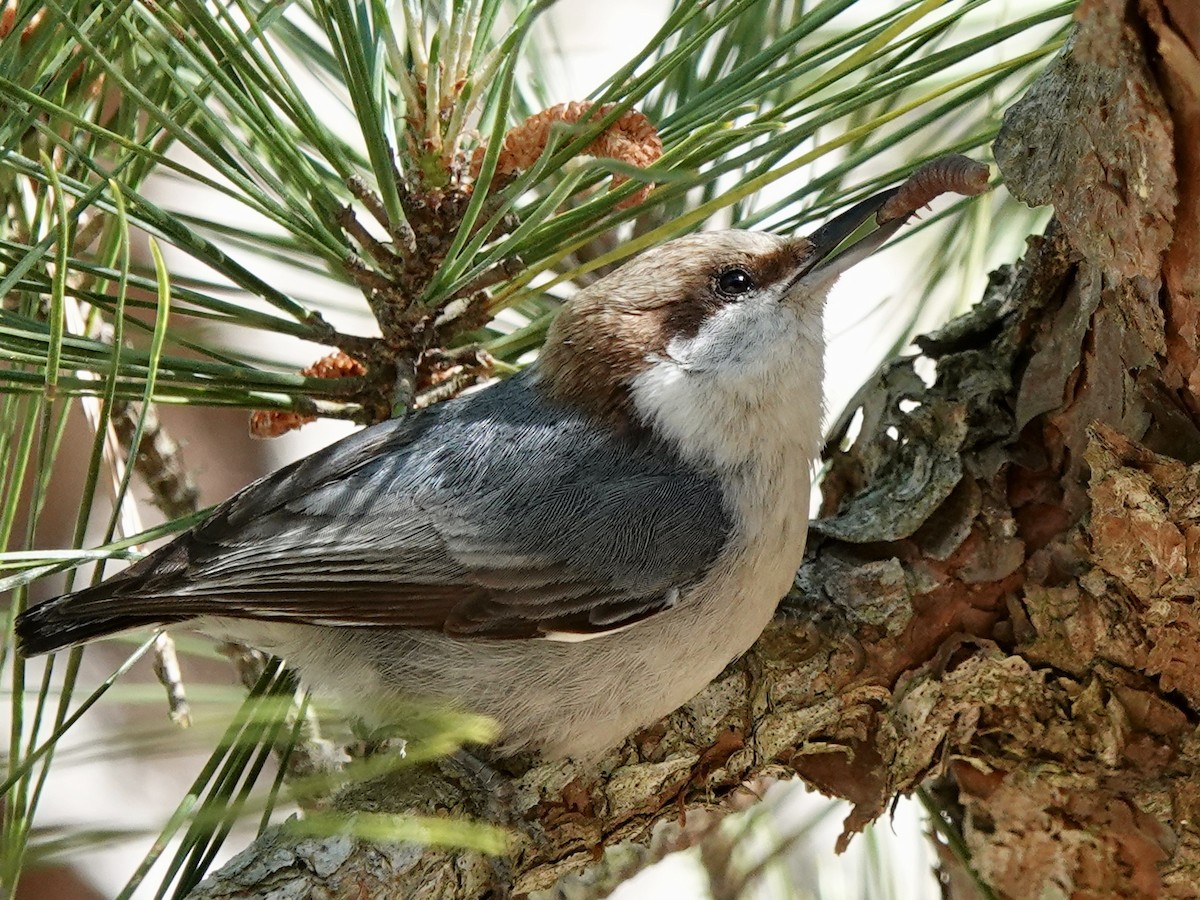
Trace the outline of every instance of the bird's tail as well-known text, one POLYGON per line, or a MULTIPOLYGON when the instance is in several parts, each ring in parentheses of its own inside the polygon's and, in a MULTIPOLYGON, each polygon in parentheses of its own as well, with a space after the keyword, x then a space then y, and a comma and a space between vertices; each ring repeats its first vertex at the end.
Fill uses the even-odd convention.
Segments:
POLYGON ((59 597, 30 608, 16 619, 16 634, 19 652, 26 657, 54 651, 138 627, 168 624, 188 617, 165 617, 148 612, 140 613, 129 610, 125 604, 112 601, 122 586, 120 576, 107 582, 59 597))

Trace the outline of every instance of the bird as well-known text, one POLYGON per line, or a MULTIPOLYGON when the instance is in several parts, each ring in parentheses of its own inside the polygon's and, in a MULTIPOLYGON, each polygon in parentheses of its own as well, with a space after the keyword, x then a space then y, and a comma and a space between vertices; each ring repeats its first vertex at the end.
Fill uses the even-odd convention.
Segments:
POLYGON ((446 704, 490 717, 499 725, 498 754, 533 751, 548 759, 595 757, 686 703, 759 637, 792 583, 805 549, 813 463, 822 440, 823 310, 829 288, 841 273, 879 248, 904 222, 898 218, 851 242, 854 233, 897 192, 895 188, 860 202, 807 237, 735 229, 693 233, 647 250, 576 294, 560 308, 536 363, 493 385, 363 430, 259 480, 217 506, 206 520, 100 584, 31 607, 16 620, 19 649, 30 657, 130 629, 181 624, 285 658, 307 686, 332 696, 367 722, 384 723, 417 700, 446 704))

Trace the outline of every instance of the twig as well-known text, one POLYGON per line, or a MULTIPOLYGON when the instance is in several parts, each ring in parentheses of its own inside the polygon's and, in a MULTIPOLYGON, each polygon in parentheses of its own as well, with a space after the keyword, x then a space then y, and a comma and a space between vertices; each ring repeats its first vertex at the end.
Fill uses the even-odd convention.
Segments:
MULTIPOLYGON (((410 251, 415 247, 415 238, 411 226, 405 222, 395 222, 388 213, 381 199, 366 183, 359 175, 351 175, 345 183, 350 191, 387 232, 402 253, 410 251)), ((402 184, 403 180, 397 171, 397 183, 402 184)))
POLYGON ((502 260, 489 268, 454 294, 450 299, 455 300, 480 292, 520 273, 524 267, 524 263, 519 256, 513 256, 502 260))
POLYGON ((375 238, 360 221, 350 206, 340 208, 338 215, 338 223, 347 233, 381 265, 390 270, 403 268, 405 264, 405 257, 391 246, 375 238))
POLYGON ((120 444, 134 463, 135 470, 146 482, 152 493, 154 503, 168 518, 178 518, 193 514, 199 509, 199 491, 180 456, 180 447, 164 428, 152 405, 144 410, 144 424, 140 441, 136 449, 131 446, 142 412, 140 405, 123 401, 115 401, 111 418, 120 444))
POLYGON ((167 690, 169 709, 169 716, 173 722, 182 727, 189 727, 191 723, 190 706, 187 700, 183 684, 181 671, 173 639, 165 632, 160 631, 155 637, 153 646, 154 656, 154 670, 159 681, 167 690))

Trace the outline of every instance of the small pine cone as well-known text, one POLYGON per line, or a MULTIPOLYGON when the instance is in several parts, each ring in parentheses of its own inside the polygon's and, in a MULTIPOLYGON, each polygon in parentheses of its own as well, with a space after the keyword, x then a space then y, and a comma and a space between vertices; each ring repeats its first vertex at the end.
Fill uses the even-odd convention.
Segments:
MULTIPOLYGON (((549 141, 551 127, 558 122, 575 124, 593 108, 590 100, 557 105, 534 115, 507 132, 497 163, 497 175, 504 176, 531 167, 544 151, 549 141)), ((663 148, 655 126, 643 113, 629 109, 583 151, 586 155, 616 159, 641 168, 647 168, 661 157, 663 148)), ((619 204, 619 208, 627 208, 641 202, 653 188, 653 184, 646 184, 633 195, 619 204)), ((476 149, 471 162, 471 177, 478 177, 486 149, 481 147, 476 149)), ((595 117, 603 117, 613 108, 610 104, 599 108, 595 117)), ((613 188, 627 180, 625 176, 613 175, 613 188)))
MULTIPOLYGON (((260 438, 273 438, 297 429, 310 422, 317 417, 289 411, 274 411, 258 410, 253 413, 250 420, 250 432, 252 436, 260 438)), ((301 371, 301 375, 326 378, 358 377, 366 374, 366 369, 360 362, 339 350, 320 359, 301 371)))

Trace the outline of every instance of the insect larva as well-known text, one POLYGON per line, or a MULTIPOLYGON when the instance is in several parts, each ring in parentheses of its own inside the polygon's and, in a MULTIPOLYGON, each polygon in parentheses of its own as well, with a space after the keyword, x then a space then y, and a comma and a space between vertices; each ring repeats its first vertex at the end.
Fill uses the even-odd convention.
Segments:
POLYGON ((943 193, 953 192, 965 195, 975 195, 987 190, 989 175, 988 166, 962 155, 946 155, 932 160, 919 167, 899 188, 896 194, 880 207, 876 215, 876 222, 881 224, 907 217, 943 193))

